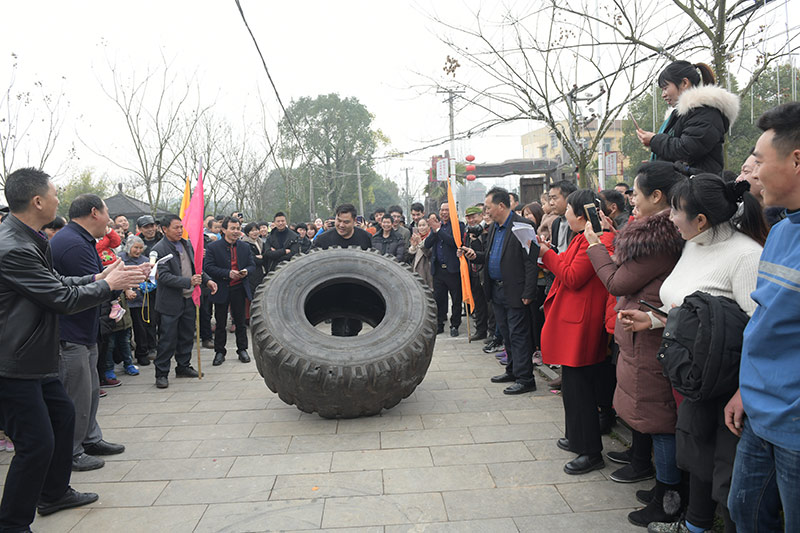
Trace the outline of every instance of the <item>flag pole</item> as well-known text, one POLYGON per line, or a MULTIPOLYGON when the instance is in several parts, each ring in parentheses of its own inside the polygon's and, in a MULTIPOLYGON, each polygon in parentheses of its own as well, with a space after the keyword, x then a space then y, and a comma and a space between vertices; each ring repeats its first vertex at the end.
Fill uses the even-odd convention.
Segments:
POLYGON ((464 303, 467 313, 466 319, 467 327, 468 343, 471 343, 470 322, 470 317, 471 315, 470 310, 470 306, 468 303, 464 303))
POLYGON ((196 335, 197 351, 198 373, 198 379, 201 380, 203 376, 202 370, 201 357, 201 350, 200 327, 200 308, 196 304, 196 335))

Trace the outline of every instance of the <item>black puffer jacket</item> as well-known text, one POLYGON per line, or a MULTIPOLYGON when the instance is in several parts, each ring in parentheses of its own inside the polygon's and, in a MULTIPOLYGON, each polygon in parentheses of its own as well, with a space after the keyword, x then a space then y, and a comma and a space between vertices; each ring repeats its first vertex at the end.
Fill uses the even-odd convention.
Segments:
POLYGON ((723 152, 724 137, 730 126, 734 123, 739 111, 739 97, 718 86, 710 85, 696 87, 685 90, 680 96, 676 108, 669 117, 664 133, 657 134, 651 139, 650 147, 655 159, 674 162, 678 161, 707 172, 718 174, 723 170, 724 161, 723 152))
POLYGON ((401 235, 394 230, 391 230, 388 237, 384 237, 381 229, 371 238, 372 247, 382 253, 395 257, 398 262, 403 262, 405 257, 405 242, 401 235))
POLYGON ((0 376, 19 379, 39 379, 58 376, 59 335, 58 314, 73 314, 96 306, 113 296, 106 281, 92 282, 93 276, 75 277, 60 276, 54 270, 48 241, 11 214, 0 226, 0 347, 0 376))

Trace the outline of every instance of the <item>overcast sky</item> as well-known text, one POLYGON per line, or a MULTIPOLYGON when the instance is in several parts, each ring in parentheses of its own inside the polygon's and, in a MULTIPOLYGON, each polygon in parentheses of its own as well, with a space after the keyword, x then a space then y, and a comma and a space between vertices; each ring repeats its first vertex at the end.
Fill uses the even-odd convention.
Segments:
MULTIPOLYGON (((13 53, 18 55, 17 89, 29 88, 33 80, 41 80, 49 91, 57 91, 62 84, 70 105, 59 147, 52 159, 54 165, 64 157, 64 150, 74 142, 79 158, 72 170, 90 167, 113 178, 125 178, 124 172, 92 153, 77 137, 98 151, 123 159, 130 148, 122 117, 101 90, 100 82, 110 83, 108 60, 115 62, 122 71, 141 74, 160 65, 162 54, 170 60, 176 72, 200 79, 203 100, 215 102, 214 112, 240 124, 243 116, 255 116, 259 87, 273 120, 279 119, 279 108, 233 0, 140 0, 136 2, 29 0, 3 3, 0 30, 0 87, 8 86, 13 53)), ((402 151, 414 149, 448 134, 447 106, 442 97, 423 87, 443 78, 441 69, 450 50, 435 36, 444 30, 430 19, 431 12, 456 23, 472 24, 474 11, 480 4, 488 17, 502 10, 505 2, 438 0, 397 1, 317 0, 266 1, 242 0, 242 4, 285 105, 293 98, 336 92, 343 97, 356 96, 375 116, 375 123, 391 140, 391 148, 402 151)), ((519 122, 458 143, 458 155, 474 153, 479 161, 496 162, 522 156, 520 136, 539 124, 519 122)), ((429 158, 443 150, 429 150, 377 166, 378 171, 402 184, 403 168, 412 167, 412 192, 420 189, 429 158)), ((456 130, 468 128, 478 116, 456 116, 456 130)), ((789 12, 794 14, 797 0, 789 2, 789 12)))

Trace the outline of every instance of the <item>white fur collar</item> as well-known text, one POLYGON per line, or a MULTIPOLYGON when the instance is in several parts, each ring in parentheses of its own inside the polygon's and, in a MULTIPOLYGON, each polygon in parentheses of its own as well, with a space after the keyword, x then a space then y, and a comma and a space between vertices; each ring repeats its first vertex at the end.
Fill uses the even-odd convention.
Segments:
POLYGON ((690 88, 681 93, 677 105, 677 110, 679 115, 684 115, 693 109, 704 106, 712 107, 717 109, 728 119, 730 126, 734 123, 738 115, 740 103, 738 96, 716 85, 706 85, 690 88))

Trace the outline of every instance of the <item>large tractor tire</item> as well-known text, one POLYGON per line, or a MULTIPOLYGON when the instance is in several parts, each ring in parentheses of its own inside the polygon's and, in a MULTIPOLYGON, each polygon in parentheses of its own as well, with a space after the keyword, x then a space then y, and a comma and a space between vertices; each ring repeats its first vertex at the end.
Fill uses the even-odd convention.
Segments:
POLYGON ((436 308, 431 291, 411 269, 376 251, 337 247, 296 256, 269 274, 257 289, 251 309, 251 330, 253 351, 258 370, 270 390, 277 393, 281 400, 305 412, 316 412, 324 418, 350 418, 373 415, 392 407, 411 394, 424 378, 432 357, 436 335, 436 308), (351 337, 331 336, 327 319, 359 319, 373 328, 351 337))

